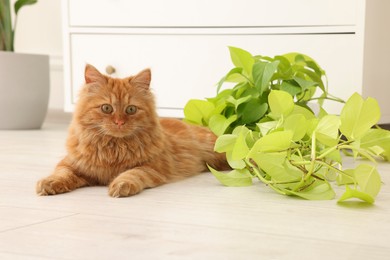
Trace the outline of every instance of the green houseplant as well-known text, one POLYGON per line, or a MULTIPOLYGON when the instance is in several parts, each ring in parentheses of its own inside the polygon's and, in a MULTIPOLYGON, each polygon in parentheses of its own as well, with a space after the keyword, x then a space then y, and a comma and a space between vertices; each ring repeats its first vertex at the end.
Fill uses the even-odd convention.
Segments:
POLYGON ((217 84, 218 92, 215 97, 204 100, 190 100, 184 110, 186 122, 207 126, 218 136, 215 147, 216 151, 226 153, 227 159, 233 170, 228 173, 222 173, 210 168, 210 170, 221 183, 228 186, 246 186, 252 184, 252 179, 256 178, 280 194, 299 197, 311 200, 333 199, 336 195, 331 184, 346 185, 346 190, 339 198, 340 202, 351 199, 359 199, 373 204, 381 186, 381 180, 375 164, 378 159, 390 160, 390 131, 374 128, 380 117, 380 111, 377 101, 372 98, 363 99, 359 94, 355 93, 345 102, 329 94, 327 88, 325 71, 311 58, 301 53, 289 53, 272 57, 258 55, 254 56, 241 48, 229 47, 231 58, 234 66, 217 84), (325 98, 345 103, 340 115, 329 115, 321 106, 325 98), (345 159, 342 152, 354 157, 368 159, 354 168, 346 169, 342 166, 345 159), (317 100, 321 108, 319 113, 314 113, 308 104, 317 100), (235 83, 234 88, 221 89, 224 83, 235 83))
POLYGON ((38 0, 20 0, 16 1, 14 5, 15 19, 14 26, 12 26, 11 11, 11 6, 9 0, 0 0, 0 50, 7 51, 14 51, 14 44, 15 32, 17 20, 17 16, 21 8, 26 5, 30 5, 35 4, 38 0))
POLYGON ((19 0, 14 3, 13 8, 15 16, 11 15, 12 7, 9 0, 0 0, 0 91, 3 95, 0 95, 0 102, 4 107, 11 108, 0 112, 0 129, 36 129, 42 126, 47 110, 49 95, 50 84, 49 69, 49 59, 48 55, 34 54, 24 54, 15 52, 15 31, 18 18, 21 8, 27 5, 35 4, 38 0, 19 0))

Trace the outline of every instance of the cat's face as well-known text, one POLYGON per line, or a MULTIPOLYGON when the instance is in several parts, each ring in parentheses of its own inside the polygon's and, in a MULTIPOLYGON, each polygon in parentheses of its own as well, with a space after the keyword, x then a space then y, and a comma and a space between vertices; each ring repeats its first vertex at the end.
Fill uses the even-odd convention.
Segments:
POLYGON ((86 83, 81 92, 80 97, 76 109, 76 120, 88 131, 95 135, 101 135, 117 137, 122 137, 134 135, 142 131, 148 131, 156 122, 156 117, 153 96, 149 89, 151 77, 151 73, 149 69, 144 70, 135 76, 122 79, 108 77, 103 75, 92 66, 87 64, 85 71, 85 77, 86 83))

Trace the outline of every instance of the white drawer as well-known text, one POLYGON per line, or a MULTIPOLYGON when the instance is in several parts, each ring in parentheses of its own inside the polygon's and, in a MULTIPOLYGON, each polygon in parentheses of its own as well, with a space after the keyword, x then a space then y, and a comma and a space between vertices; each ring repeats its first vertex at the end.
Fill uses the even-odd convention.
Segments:
MULTIPOLYGON (((278 35, 193 35, 127 34, 72 34, 70 39, 71 77, 71 92, 67 101, 67 110, 72 110, 72 104, 76 101, 79 88, 83 83, 83 75, 85 63, 91 63, 103 72, 108 64, 116 68, 116 77, 124 77, 134 74, 146 67, 150 67, 152 71, 152 88, 156 96, 160 116, 166 116, 183 117, 182 109, 189 99, 211 97, 215 95, 216 91, 215 84, 232 66, 227 46, 237 46, 256 54, 264 54, 269 56, 291 52, 301 52, 313 57, 327 71, 331 93, 342 98, 348 98, 354 91, 362 92, 357 86, 361 86, 360 71, 361 60, 356 54, 356 34, 341 34, 278 35), (347 66, 349 73, 344 73, 347 66), (326 49, 323 42, 327 42, 326 49)), ((335 113, 339 111, 340 106, 331 103, 325 108, 335 113)))
POLYGON ((123 0, 69 0, 69 26, 106 27, 253 27, 276 26, 325 26, 356 25, 358 6, 362 1, 358 0, 241 0, 123 0))

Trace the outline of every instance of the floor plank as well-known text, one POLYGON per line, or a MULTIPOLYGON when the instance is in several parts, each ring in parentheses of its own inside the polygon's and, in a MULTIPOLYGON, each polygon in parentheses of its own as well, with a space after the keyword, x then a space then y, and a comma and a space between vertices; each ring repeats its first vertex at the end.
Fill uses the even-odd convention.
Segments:
MULTIPOLYGON (((115 199, 108 196, 106 187, 88 187, 57 196, 40 197, 35 194, 35 184, 37 180, 49 174, 57 162, 65 153, 64 145, 67 125, 47 123, 42 131, 0 131, 0 259, 7 259, 172 259, 368 259, 387 259, 390 254, 390 244, 387 237, 390 232, 390 187, 390 164, 382 163, 378 165, 384 184, 375 204, 371 205, 360 203, 337 204, 336 200, 326 201, 308 201, 279 195, 257 181, 252 187, 230 188, 221 186, 209 172, 178 182, 147 190, 138 195, 128 198, 115 199)), ((338 196, 343 192, 343 188, 335 187, 338 196)), ((349 158, 345 164, 353 167, 353 163, 349 158)))

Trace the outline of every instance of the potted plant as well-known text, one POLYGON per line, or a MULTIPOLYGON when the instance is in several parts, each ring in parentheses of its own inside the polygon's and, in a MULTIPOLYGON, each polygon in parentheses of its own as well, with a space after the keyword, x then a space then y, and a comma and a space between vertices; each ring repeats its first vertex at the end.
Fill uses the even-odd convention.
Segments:
POLYGON ((217 96, 203 100, 191 99, 184 108, 185 120, 189 123, 206 126, 218 136, 215 146, 216 152, 224 152, 232 171, 228 172, 219 172, 209 167, 210 170, 221 183, 227 186, 245 186, 252 185, 252 179, 256 178, 280 194, 312 200, 333 199, 336 195, 332 184, 345 185, 345 192, 338 198, 340 203, 354 198, 373 204, 382 184, 377 167, 377 160, 390 160, 390 132, 375 126, 380 118, 380 109, 377 101, 369 96, 366 100, 356 92, 346 102, 331 95, 328 91, 325 71, 310 57, 301 53, 289 53, 272 57, 252 54, 240 48, 229 47, 231 57, 234 67, 217 83, 217 96), (345 103, 339 116, 329 114, 321 107, 324 99, 345 103), (355 168, 345 168, 343 154, 350 155, 357 159, 355 168), (315 114, 309 105, 314 101, 319 101, 319 110, 315 114), (234 88, 222 88, 223 83, 235 83, 234 88))
POLYGON ((49 59, 48 55, 14 53, 14 48, 15 30, 18 13, 23 6, 28 5, 35 4, 38 0, 19 0, 14 3, 14 11, 15 15, 13 21, 11 14, 11 6, 9 0, 0 0, 0 103, 3 109, 0 112, 0 129, 39 129, 42 125, 47 111, 50 85, 49 74, 49 59))

